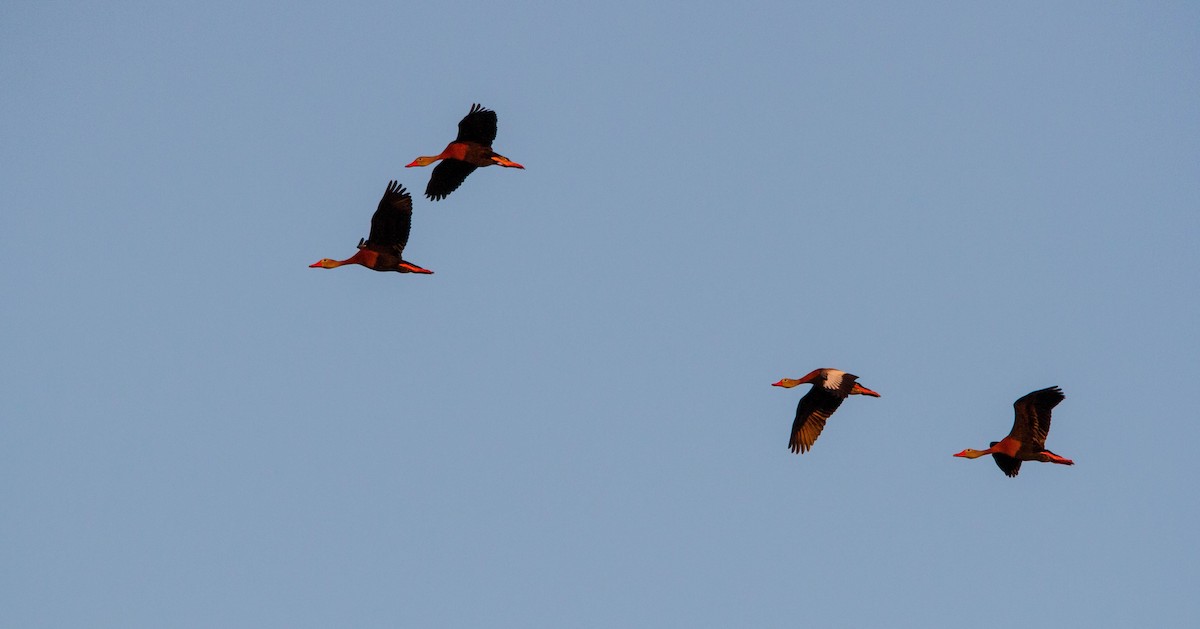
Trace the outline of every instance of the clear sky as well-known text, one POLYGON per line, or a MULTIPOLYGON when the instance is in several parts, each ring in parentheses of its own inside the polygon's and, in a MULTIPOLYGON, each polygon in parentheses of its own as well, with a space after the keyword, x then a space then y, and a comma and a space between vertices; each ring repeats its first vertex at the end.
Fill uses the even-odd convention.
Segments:
POLYGON ((1195 627, 1200 617, 1200 499, 1196 490, 1200 322, 1200 7, 1189 2, 681 3, 426 2, 325 4, 16 2, 0 8, 0 279, 0 625, 7 627, 1012 627, 1195 627), (474 101, 499 112, 498 150, 528 169, 480 169, 444 202, 417 199, 406 258, 436 273, 419 276, 306 266, 353 253, 390 178, 422 192, 431 170, 402 167, 443 148, 474 101), (1066 391, 1046 445, 1077 465, 1028 464, 1011 480, 990 461, 950 457, 1008 434, 1016 397, 1055 384, 1066 391), (826 365, 852 372, 883 397, 848 399, 807 455, 786 450, 798 390, 768 386, 826 365))

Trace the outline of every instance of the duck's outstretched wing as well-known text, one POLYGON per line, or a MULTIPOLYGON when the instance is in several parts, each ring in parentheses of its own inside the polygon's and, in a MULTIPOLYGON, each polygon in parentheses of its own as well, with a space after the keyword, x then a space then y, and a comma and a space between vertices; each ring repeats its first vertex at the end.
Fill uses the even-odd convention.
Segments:
POLYGON ((389 184, 371 220, 370 236, 362 246, 373 250, 392 253, 399 257, 406 245, 411 230, 412 208, 411 196, 404 187, 393 180, 389 184))
POLYGON ((494 141, 497 134, 497 126, 498 118, 496 113, 478 104, 473 104, 471 110, 458 124, 459 131, 455 142, 474 142, 490 147, 494 141))

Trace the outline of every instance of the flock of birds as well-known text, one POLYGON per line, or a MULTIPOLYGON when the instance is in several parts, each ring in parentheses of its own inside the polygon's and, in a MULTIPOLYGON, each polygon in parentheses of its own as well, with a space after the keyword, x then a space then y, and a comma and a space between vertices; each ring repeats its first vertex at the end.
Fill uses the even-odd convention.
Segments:
MULTIPOLYGON (((1073 461, 1058 455, 1044 447, 1050 426, 1052 410, 1065 398, 1061 388, 1054 386, 1032 392, 1020 398, 1014 403, 1015 419, 1010 433, 998 442, 991 442, 986 450, 966 449, 952 456, 973 459, 990 454, 1000 469, 1010 478, 1018 475, 1022 461, 1034 461, 1073 465, 1073 461)), ((811 449, 828 419, 848 396, 857 394, 880 398, 880 394, 859 384, 856 376, 837 369, 824 368, 813 371, 798 379, 783 378, 772 386, 791 388, 801 384, 812 384, 811 390, 800 399, 788 444, 792 452, 801 453, 811 449)))
MULTIPOLYGON (((494 165, 523 169, 521 165, 493 151, 498 119, 495 112, 475 103, 459 124, 458 136, 439 155, 418 157, 405 167, 420 167, 440 162, 433 170, 424 195, 432 201, 444 200, 477 168, 494 165)), ((1000 469, 1009 477, 1016 477, 1024 460, 1073 465, 1073 461, 1045 449, 1052 411, 1066 396, 1057 386, 1031 392, 1014 402, 1015 420, 1009 435, 983 450, 966 449, 953 456, 974 459, 990 454, 1000 469)), ((412 198, 403 186, 391 180, 372 218, 368 239, 360 239, 357 252, 346 260, 321 259, 309 268, 332 268, 354 263, 376 271, 429 274, 434 272, 402 259, 411 229, 412 198)), ((784 378, 772 385, 787 388, 810 383, 812 388, 799 401, 789 440, 789 449, 798 455, 811 449, 824 428, 827 421, 849 395, 881 396, 857 382, 857 376, 837 369, 821 367, 798 379, 784 378)))
MULTIPOLYGON (((476 168, 498 165, 508 168, 525 169, 521 165, 491 150, 497 131, 497 113, 474 103, 467 115, 458 123, 458 136, 439 155, 418 157, 405 167, 420 167, 441 161, 433 170, 425 194, 432 202, 444 199, 457 189, 476 168)), ((391 180, 371 220, 371 228, 367 239, 360 239, 357 252, 346 260, 320 259, 309 268, 336 268, 344 265, 357 264, 376 271, 429 274, 434 272, 402 259, 402 255, 410 234, 412 217, 412 199, 405 187, 391 180)))

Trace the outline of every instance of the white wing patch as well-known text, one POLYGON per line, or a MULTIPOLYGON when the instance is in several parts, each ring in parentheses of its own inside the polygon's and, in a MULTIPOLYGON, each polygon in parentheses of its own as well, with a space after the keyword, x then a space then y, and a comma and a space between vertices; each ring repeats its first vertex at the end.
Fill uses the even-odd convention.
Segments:
POLYGON ((847 373, 843 371, 835 369, 826 369, 824 374, 826 379, 824 384, 824 388, 833 391, 840 389, 843 376, 847 373))

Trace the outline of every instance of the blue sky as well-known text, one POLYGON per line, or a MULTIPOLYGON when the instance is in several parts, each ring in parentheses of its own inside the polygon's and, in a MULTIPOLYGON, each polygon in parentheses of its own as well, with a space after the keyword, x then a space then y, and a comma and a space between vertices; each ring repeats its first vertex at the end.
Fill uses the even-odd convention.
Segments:
POLYGON ((0 443, 0 624, 17 627, 642 626, 1012 626, 1194 626, 1200 616, 1195 464, 1200 251, 1200 9, 1186 3, 744 3, 733 6, 463 2, 316 4, 12 2, 0 11, 0 158, 3 162, 0 443), (318 258, 350 256, 390 178, 422 191, 431 171, 402 165, 442 149, 473 101, 499 112, 497 150, 528 168, 479 170, 445 202, 417 198, 406 258, 436 273, 420 276, 306 268, 318 258), (950 457, 1006 435, 1016 397, 1053 384, 1067 392, 1046 445, 1078 465, 1027 464, 1014 481, 990 463, 950 457), (824 365, 849 370, 884 397, 849 399, 805 456, 786 451, 798 390, 768 386, 824 365))

